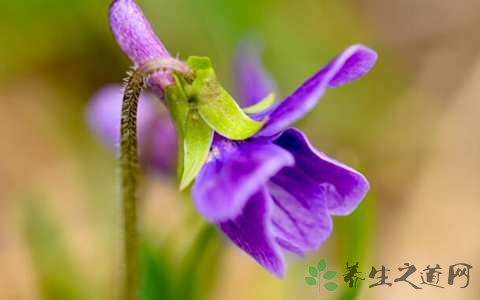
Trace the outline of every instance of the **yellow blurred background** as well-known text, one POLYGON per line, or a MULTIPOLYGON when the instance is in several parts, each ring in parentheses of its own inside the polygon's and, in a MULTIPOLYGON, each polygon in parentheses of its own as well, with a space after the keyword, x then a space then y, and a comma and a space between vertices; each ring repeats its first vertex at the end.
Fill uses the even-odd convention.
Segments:
MULTIPOLYGON (((343 275, 346 261, 358 260, 365 277, 373 266, 390 268, 389 280, 399 277, 404 263, 415 264, 418 270, 411 281, 420 282, 419 272, 429 265, 441 264, 445 289, 427 288, 416 290, 405 283, 394 283, 392 287, 367 288, 371 278, 362 283, 359 299, 477 299, 480 295, 480 217, 480 112, 480 35, 476 32, 480 24, 480 0, 410 0, 295 0, 228 1, 218 0, 138 0, 167 49, 185 58, 190 55, 205 55, 212 58, 222 82, 231 83, 231 61, 236 42, 249 33, 263 42, 265 64, 277 80, 283 97, 349 44, 362 42, 379 52, 378 66, 362 80, 329 92, 309 116, 298 124, 318 148, 339 160, 361 169, 368 176, 372 190, 360 209, 350 217, 336 218, 333 236, 319 252, 304 259, 289 258, 289 272, 284 280, 277 280, 230 243, 223 243, 221 253, 214 261, 219 267, 212 284, 202 286, 209 294, 205 299, 339 299, 348 292, 322 293, 304 283, 310 266, 323 257, 343 275), (447 286, 448 266, 460 262, 472 264, 469 287, 447 286)), ((85 121, 85 108, 92 94, 103 85, 122 81, 129 64, 110 34, 107 21, 108 1, 88 0, 1 0, 0 28, 0 299, 111 299, 114 286, 117 235, 116 170, 115 157, 89 130, 85 121)), ((145 200, 142 204, 142 227, 146 237, 157 248, 169 243, 168 256, 179 261, 188 248, 200 221, 191 208, 187 197, 178 193, 173 180, 165 176, 144 179, 145 200)))

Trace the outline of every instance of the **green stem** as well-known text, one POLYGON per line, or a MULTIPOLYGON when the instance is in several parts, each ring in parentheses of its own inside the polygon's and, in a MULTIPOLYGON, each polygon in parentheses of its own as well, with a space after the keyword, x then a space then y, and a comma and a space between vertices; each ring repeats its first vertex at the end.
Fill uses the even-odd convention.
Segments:
POLYGON ((137 143, 137 114, 138 102, 141 91, 145 88, 145 80, 153 73, 161 70, 168 69, 172 72, 176 70, 181 73, 186 77, 193 76, 192 72, 189 67, 182 62, 175 59, 155 59, 145 63, 132 72, 128 77, 126 81, 122 107, 121 126, 121 144, 120 157, 121 179, 122 223, 121 231, 123 239, 123 250, 121 275, 122 277, 122 287, 121 300, 138 300, 139 264, 139 237, 137 219, 137 189, 139 170, 137 143))
POLYGON ((136 133, 138 100, 141 92, 144 86, 142 75, 134 71, 127 79, 123 100, 122 108, 121 127, 121 148, 120 157, 121 179, 121 195, 123 219, 122 226, 123 243, 122 272, 122 285, 123 287, 121 299, 126 300, 138 300, 138 243, 139 245, 137 218, 137 186, 139 170, 137 147, 137 137, 136 133))

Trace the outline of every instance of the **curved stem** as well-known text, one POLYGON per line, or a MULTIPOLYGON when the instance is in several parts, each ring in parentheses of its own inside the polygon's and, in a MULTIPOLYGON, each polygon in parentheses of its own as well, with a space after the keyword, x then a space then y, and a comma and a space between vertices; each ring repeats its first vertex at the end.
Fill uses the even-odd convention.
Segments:
POLYGON ((122 269, 122 283, 123 289, 121 298, 124 300, 138 300, 138 246, 139 242, 137 220, 137 187, 139 168, 137 146, 137 110, 139 97, 144 85, 142 76, 134 70, 127 80, 123 98, 121 124, 121 144, 120 157, 121 179, 122 223, 123 246, 122 269))
POLYGON ((182 62, 176 59, 155 59, 145 63, 129 74, 126 80, 122 106, 121 127, 121 143, 120 158, 121 180, 122 222, 122 226, 121 231, 123 239, 122 267, 121 271, 122 281, 122 285, 121 300, 138 300, 139 267, 138 258, 139 238, 137 220, 137 188, 139 169, 137 145, 137 114, 138 102, 141 91, 145 88, 145 80, 154 73, 159 71, 178 72, 182 73, 186 77, 193 76, 192 72, 188 66, 182 62))

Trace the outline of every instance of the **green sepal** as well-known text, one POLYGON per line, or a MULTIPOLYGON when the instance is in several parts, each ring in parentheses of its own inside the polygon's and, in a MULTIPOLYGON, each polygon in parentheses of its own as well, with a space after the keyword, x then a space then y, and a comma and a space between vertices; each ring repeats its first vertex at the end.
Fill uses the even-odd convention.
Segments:
POLYGON ((259 102, 255 104, 245 108, 243 108, 244 113, 253 114, 261 112, 269 108, 274 104, 275 100, 275 93, 271 93, 268 95, 263 99, 259 102))
POLYGON ((187 60, 187 64, 194 70, 196 77, 192 84, 187 90, 188 95, 192 102, 195 102, 199 113, 206 123, 222 136, 232 140, 243 140, 252 136, 262 128, 264 121, 259 122, 252 119, 239 107, 235 100, 220 84, 217 79, 209 59, 204 57, 191 57, 187 60))
POLYGON ((178 157, 177 178, 179 182, 181 190, 187 187, 194 179, 207 159, 213 138, 213 131, 200 116, 194 104, 189 104, 189 99, 185 93, 185 88, 188 88, 188 83, 182 78, 178 76, 174 76, 175 80, 175 84, 166 88, 166 102, 177 130, 179 151, 178 157))
POLYGON ((184 90, 189 87, 184 79, 178 76, 174 76, 175 80, 175 84, 170 86, 166 89, 166 96, 167 106, 174 121, 177 132, 179 144, 178 147, 178 157, 177 178, 180 183, 180 189, 182 190, 188 186, 195 178, 208 157, 213 138, 213 131, 201 117, 195 105, 189 103, 189 99, 184 90))
POLYGON ((180 189, 182 190, 188 186, 193 181, 208 157, 213 138, 213 134, 214 132, 202 118, 196 109, 190 109, 187 116, 183 142, 183 170, 180 182, 180 189))
POLYGON ((184 92, 184 88, 185 82, 181 77, 174 76, 175 82, 176 83, 166 88, 165 93, 165 97, 167 106, 175 125, 176 130, 178 139, 178 146, 177 179, 179 183, 183 177, 184 163, 184 155, 183 142, 185 134, 185 127, 187 116, 189 109, 188 98, 184 92))
POLYGON ((194 56, 190 56, 187 60, 187 64, 195 71, 213 69, 213 66, 210 59, 208 57, 194 56))

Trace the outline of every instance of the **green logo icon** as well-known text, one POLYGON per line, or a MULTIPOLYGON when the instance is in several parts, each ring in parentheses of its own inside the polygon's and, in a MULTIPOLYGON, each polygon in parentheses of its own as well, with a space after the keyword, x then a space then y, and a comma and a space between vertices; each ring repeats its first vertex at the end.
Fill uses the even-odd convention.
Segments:
POLYGON ((331 292, 337 289, 338 285, 334 282, 330 282, 337 274, 337 272, 332 270, 327 271, 321 276, 322 272, 326 269, 326 261, 323 259, 318 262, 317 267, 309 266, 309 272, 312 277, 304 277, 307 284, 312 286, 318 284, 320 292, 322 285, 327 291, 331 292), (322 278, 328 282, 322 283, 322 278))

